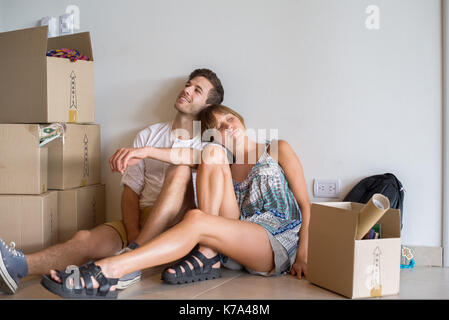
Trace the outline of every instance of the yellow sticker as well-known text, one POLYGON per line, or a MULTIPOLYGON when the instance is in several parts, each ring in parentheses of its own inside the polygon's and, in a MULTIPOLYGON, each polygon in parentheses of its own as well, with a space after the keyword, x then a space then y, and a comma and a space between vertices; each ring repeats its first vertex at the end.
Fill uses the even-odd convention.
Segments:
POLYGON ((82 187, 86 186, 86 182, 87 184, 86 179, 82 179, 81 182, 81 187, 82 187))
POLYGON ((77 122, 77 110, 69 110, 69 122, 74 123, 72 122, 77 122))
POLYGON ((371 297, 378 297, 382 296, 382 286, 379 284, 376 285, 371 289, 370 294, 371 297))

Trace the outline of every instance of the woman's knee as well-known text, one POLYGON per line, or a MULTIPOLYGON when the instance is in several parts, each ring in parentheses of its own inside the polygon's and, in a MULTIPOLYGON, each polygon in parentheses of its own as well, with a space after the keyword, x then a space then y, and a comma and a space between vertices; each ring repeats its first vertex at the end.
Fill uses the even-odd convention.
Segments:
POLYGON ((183 165, 172 165, 168 167, 165 175, 166 175, 165 179, 167 180, 168 179, 173 181, 182 182, 186 182, 190 181, 191 177, 191 169, 189 166, 183 165))
POLYGON ((203 150, 201 154, 201 161, 200 166, 209 165, 229 165, 227 154, 224 148, 220 146, 216 145, 207 145, 203 150))
POLYGON ((214 146, 213 148, 208 147, 203 151, 201 163, 198 166, 198 172, 215 174, 219 172, 227 175, 231 175, 229 163, 227 159, 226 155, 223 149, 214 146))
POLYGON ((197 225, 197 224, 202 222, 204 220, 204 216, 207 215, 202 211, 198 209, 191 209, 186 212, 183 218, 183 221, 188 223, 197 225))

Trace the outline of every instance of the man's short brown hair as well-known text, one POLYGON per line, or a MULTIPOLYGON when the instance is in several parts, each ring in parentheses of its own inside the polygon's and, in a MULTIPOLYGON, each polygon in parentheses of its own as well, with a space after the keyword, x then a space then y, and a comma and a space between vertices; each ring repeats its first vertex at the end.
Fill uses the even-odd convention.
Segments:
POLYGON ((204 77, 210 81, 213 87, 209 92, 208 97, 205 104, 213 105, 222 103, 224 96, 224 90, 220 80, 214 72, 208 69, 202 68, 204 69, 197 69, 192 72, 189 76, 188 80, 192 80, 193 78, 201 76, 204 77))

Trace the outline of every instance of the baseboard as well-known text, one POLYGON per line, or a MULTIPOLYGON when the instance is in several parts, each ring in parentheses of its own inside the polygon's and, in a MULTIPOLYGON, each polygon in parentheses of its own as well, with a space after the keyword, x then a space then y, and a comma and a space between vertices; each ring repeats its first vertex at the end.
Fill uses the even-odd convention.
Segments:
POLYGON ((411 246, 403 244, 405 246, 412 249, 414 256, 416 266, 428 266, 443 267, 443 247, 419 246, 411 246))

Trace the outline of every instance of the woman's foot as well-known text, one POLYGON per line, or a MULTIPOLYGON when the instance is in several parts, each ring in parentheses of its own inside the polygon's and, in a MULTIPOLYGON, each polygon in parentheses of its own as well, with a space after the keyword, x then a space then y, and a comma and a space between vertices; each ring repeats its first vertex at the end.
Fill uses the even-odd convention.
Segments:
MULTIPOLYGON (((203 254, 206 258, 210 259, 216 256, 217 252, 207 247, 202 246, 198 246, 198 251, 203 254)), ((218 269, 222 266, 219 260, 218 262, 211 266, 213 267, 211 268, 218 269)), ((189 266, 190 270, 194 270, 194 266, 188 260, 184 260, 187 264, 189 266)), ((203 266, 203 262, 197 257, 193 256, 201 267, 203 266)), ((170 268, 166 270, 170 273, 174 274, 177 272, 172 268, 170 268)), ((185 272, 183 266, 180 266, 182 272, 185 272)))
POLYGON ((220 278, 221 276, 221 265, 218 253, 209 248, 200 246, 197 250, 194 250, 182 260, 174 266, 165 269, 162 275, 162 280, 167 283, 174 284, 179 284, 192 282, 220 278))

